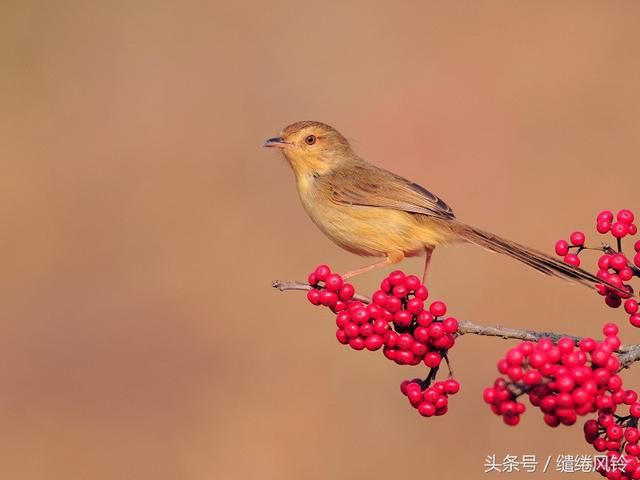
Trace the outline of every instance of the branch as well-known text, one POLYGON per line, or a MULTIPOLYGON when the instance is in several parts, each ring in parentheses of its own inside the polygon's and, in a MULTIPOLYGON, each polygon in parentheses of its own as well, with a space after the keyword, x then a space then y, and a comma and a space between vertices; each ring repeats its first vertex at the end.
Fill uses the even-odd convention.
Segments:
MULTIPOLYGON (((539 332, 531 330, 520 329, 498 326, 492 326, 478 325, 466 320, 459 320, 458 335, 470 334, 500 337, 504 339, 515 339, 531 341, 536 341, 542 338, 551 338, 554 342, 563 337, 568 337, 578 342, 583 338, 581 337, 550 332, 539 332)), ((618 353, 622 353, 619 357, 621 368, 627 368, 633 363, 640 360, 640 345, 621 345, 618 349, 618 353)), ((272 283, 272 287, 281 291, 292 290, 298 290, 307 291, 315 287, 308 284, 295 281, 281 281, 277 280, 272 283)), ((371 299, 365 296, 356 294, 353 298, 364 303, 370 303, 371 299)))
MULTIPOLYGON (((293 290, 297 290, 308 291, 314 287, 307 283, 303 283, 295 281, 284 281, 276 280, 272 282, 272 287, 277 289, 280 291, 293 290)), ((360 301, 364 303, 371 303, 371 299, 368 297, 363 295, 355 294, 353 297, 354 300, 360 301)))

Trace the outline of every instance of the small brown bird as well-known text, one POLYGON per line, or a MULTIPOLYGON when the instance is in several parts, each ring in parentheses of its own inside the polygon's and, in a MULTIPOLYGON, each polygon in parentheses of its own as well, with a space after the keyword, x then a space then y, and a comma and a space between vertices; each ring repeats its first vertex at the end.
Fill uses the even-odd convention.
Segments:
POLYGON ((424 282, 432 253, 436 246, 460 242, 468 242, 511 257, 545 274, 580 283, 593 288, 603 281, 590 273, 567 264, 549 255, 463 223, 456 219, 452 210, 445 202, 418 184, 366 162, 354 153, 348 141, 334 127, 315 121, 302 121, 287 126, 278 137, 267 139, 263 146, 279 148, 293 170, 302 205, 313 221, 330 239, 343 248, 360 256, 386 257, 381 261, 347 273, 343 277, 351 277, 378 267, 399 262, 406 257, 426 254, 423 278, 424 282))

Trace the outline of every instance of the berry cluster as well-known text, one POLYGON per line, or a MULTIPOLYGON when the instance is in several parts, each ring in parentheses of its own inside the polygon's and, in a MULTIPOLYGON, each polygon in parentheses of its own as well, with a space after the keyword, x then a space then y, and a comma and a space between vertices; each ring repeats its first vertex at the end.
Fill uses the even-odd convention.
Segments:
POLYGON ((637 401, 637 392, 629 391, 628 398, 624 403, 629 405, 628 410, 628 415, 621 416, 607 411, 600 412, 597 418, 588 420, 584 425, 584 432, 585 440, 594 447, 596 451, 606 454, 610 460, 609 464, 614 464, 620 467, 610 471, 600 470, 601 474, 612 480, 625 479, 640 479, 640 447, 638 443, 640 439, 640 431, 637 426, 640 418, 640 405, 637 401))
POLYGON ((314 305, 321 305, 329 307, 335 313, 345 310, 348 306, 355 293, 353 285, 344 282, 342 276, 331 272, 330 268, 326 265, 319 265, 313 272, 309 274, 308 279, 309 284, 315 287, 307 292, 307 299, 314 305))
POLYGON ((637 225, 634 224, 634 215, 632 211, 628 209, 621 209, 617 214, 614 221, 614 216, 613 212, 606 210, 602 211, 598 214, 596 228, 599 233, 603 234, 610 233, 617 239, 621 239, 628 235, 635 235, 637 232, 637 225))
POLYGON ((382 281, 381 288, 372 295, 373 305, 378 305, 386 314, 386 318, 390 318, 394 328, 385 342, 384 355, 399 364, 407 364, 414 365, 423 361, 430 368, 438 367, 446 352, 455 345, 455 334, 458 329, 458 321, 452 317, 445 317, 447 310, 446 304, 441 301, 434 301, 426 308, 425 301, 428 296, 427 290, 414 275, 405 276, 401 271, 395 271, 382 281))
POLYGON ((442 381, 437 381, 431 386, 426 386, 424 382, 420 379, 406 380, 401 383, 401 391, 408 399, 411 405, 418 410, 420 415, 427 417, 444 415, 448 409, 448 396, 456 394, 460 388, 459 382, 452 378, 442 381))
POLYGON ((446 396, 459 388, 457 381, 450 379, 430 386, 441 363, 455 343, 455 338, 459 325, 456 319, 447 315, 447 305, 441 301, 434 301, 429 304, 425 303, 429 295, 427 289, 416 276, 394 271, 382 280, 379 290, 375 291, 369 303, 354 299, 355 291, 352 285, 344 282, 340 275, 333 273, 327 265, 319 265, 307 278, 312 287, 306 295, 311 304, 329 307, 336 315, 336 337, 339 342, 357 350, 366 349, 372 351, 382 349, 385 357, 401 365, 418 365, 422 362, 432 370, 426 380, 417 384, 423 397, 417 405, 433 398, 433 393, 448 385, 438 396, 437 404, 432 402, 433 412, 428 415, 422 412, 430 412, 432 407, 422 407, 421 413, 426 416, 443 414, 442 401, 446 408, 446 396), (454 389, 452 381, 458 386, 454 389))
POLYGON ((565 262, 578 268, 581 263, 580 253, 586 250, 595 250, 601 252, 598 262, 598 270, 596 276, 611 286, 597 285, 598 292, 605 297, 605 303, 612 308, 618 308, 624 303, 625 310, 629 315, 629 320, 632 325, 640 328, 640 317, 637 301, 632 298, 634 291, 632 286, 628 282, 634 277, 640 277, 640 241, 635 241, 633 257, 629 257, 623 252, 622 241, 625 237, 635 235, 638 229, 634 221, 634 215, 632 211, 627 209, 622 209, 614 216, 613 212, 606 210, 599 213, 596 222, 596 230, 601 234, 612 234, 617 248, 606 245, 595 247, 590 247, 585 244, 587 238, 583 232, 577 231, 571 234, 568 241, 563 239, 557 241, 555 247, 556 254, 563 257, 565 262))
POLYGON ((563 337, 555 344, 550 338, 542 338, 535 343, 526 341, 507 351, 505 357, 498 362, 498 371, 508 378, 499 377, 492 386, 484 390, 484 399, 491 407, 493 412, 502 416, 505 423, 515 426, 519 421, 519 417, 525 410, 525 406, 517 400, 521 395, 527 394, 532 405, 540 408, 544 415, 544 422, 553 428, 560 424, 573 425, 578 417, 595 412, 613 413, 618 405, 623 403, 630 404, 636 401, 635 392, 623 389, 621 377, 616 373, 620 367, 620 361, 614 353, 620 345, 617 325, 607 323, 602 330, 606 338, 602 341, 586 338, 576 343, 573 338, 563 337))

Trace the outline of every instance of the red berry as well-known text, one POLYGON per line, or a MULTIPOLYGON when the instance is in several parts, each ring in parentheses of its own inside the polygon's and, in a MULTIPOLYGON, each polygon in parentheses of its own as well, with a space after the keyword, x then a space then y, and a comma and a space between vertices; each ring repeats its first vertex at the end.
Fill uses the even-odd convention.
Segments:
POLYGON ((415 357, 419 358, 417 359, 422 359, 426 353, 427 353, 428 349, 425 343, 419 342, 414 342, 411 348, 411 350, 415 357))
POLYGON ((409 291, 405 285, 401 283, 401 285, 394 286, 392 290, 393 295, 397 297, 402 298, 406 297, 408 295, 409 291))
POLYGON ((638 395, 635 391, 631 390, 627 390, 625 394, 625 399, 624 403, 628 405, 630 405, 637 401, 638 397, 638 395))
POLYGON ((632 427, 628 427, 625 431, 624 436, 626 440, 630 443, 637 443, 640 439, 640 430, 637 429, 639 428, 632 427))
POLYGON ((596 451, 600 452, 604 452, 606 449, 606 442, 603 438, 599 437, 594 440, 593 445, 596 451))
POLYGON ((327 276, 325 280, 325 287, 331 291, 335 291, 339 290, 343 283, 343 281, 342 277, 338 274, 333 273, 327 276))
POLYGON ((350 284, 347 283, 342 285, 338 294, 340 299, 344 301, 347 301, 351 299, 355 293, 355 288, 350 284))
POLYGON ((442 337, 445 333, 444 326, 440 323, 432 323, 427 327, 428 329, 429 336, 433 339, 437 339, 442 337))
POLYGON ((483 394, 483 399, 486 403, 490 404, 494 403, 494 402, 496 398, 496 391, 493 387, 488 387, 484 389, 483 394))
POLYGON ((570 234, 570 242, 574 245, 579 246, 583 246, 585 241, 585 235, 583 232, 577 231, 570 234))
POLYGON ((608 233, 611 229, 611 225, 610 221, 602 220, 597 222, 596 229, 599 233, 604 234, 608 233))
POLYGON ((415 292, 415 298, 417 298, 423 301, 427 299, 428 297, 428 292, 427 288, 423 285, 421 285, 415 292))
POLYGON ((413 345, 414 341, 414 339, 411 335, 407 333, 403 333, 403 334, 398 335, 397 346, 402 350, 410 350, 413 345))
POLYGON ((576 388, 572 393, 572 398, 573 400, 576 405, 580 405, 584 404, 589 401, 591 397, 587 391, 581 388, 576 388))
POLYGON ((618 221, 626 224, 630 224, 633 223, 634 219, 634 215, 632 211, 628 209, 623 209, 618 212, 616 217, 618 221))
POLYGON ((368 310, 365 308, 360 307, 355 309, 351 311, 351 320, 355 323, 359 325, 360 325, 367 322, 369 318, 368 310))
POLYGON ((426 343, 429 339, 429 337, 428 328, 423 326, 419 326, 415 328, 414 333, 414 338, 418 341, 424 343, 426 343))
POLYGON ((624 281, 628 281, 631 280, 634 275, 633 270, 628 267, 624 267, 619 273, 620 278, 624 281))
POLYGON ((432 404, 424 402, 423 402, 419 404, 418 408, 418 412, 423 416, 428 417, 433 416, 436 412, 436 407, 432 404))
POLYGON ((508 350, 505 358, 510 366, 517 366, 521 365, 524 359, 524 355, 518 348, 512 348, 508 350))
POLYGON ((459 323, 456 319, 452 317, 449 317, 444 320, 443 320, 442 324, 445 331, 445 332, 450 333, 456 333, 459 327, 459 323))
POLYGON ((338 341, 342 344, 347 344, 349 341, 349 339, 344 331, 345 330, 339 329, 336 332, 336 337, 338 341))
POLYGON ((428 311, 424 310, 418 314, 417 319, 416 319, 418 324, 425 327, 431 324, 434 320, 433 315, 428 311))
POLYGON ((368 350, 373 351, 377 350, 382 347, 383 343, 383 339, 380 335, 376 334, 372 334, 365 339, 365 345, 368 350))
POLYGON ((360 329, 359 329, 358 325, 352 322, 350 322, 345 325, 343 330, 347 336, 347 337, 352 338, 358 337, 360 333, 360 329))
POLYGON ((314 273, 318 281, 325 281, 328 276, 329 276, 331 272, 329 267, 326 265, 322 264, 322 265, 317 266, 314 273))
POLYGON ((542 377, 540 373, 536 370, 530 370, 526 372, 525 373, 523 377, 523 381, 526 385, 530 386, 537 385, 542 379, 542 377))
POLYGON ((359 331, 360 336, 365 338, 371 336, 373 333, 373 325, 369 323, 365 323, 360 326, 359 331))
POLYGON ((393 321, 396 326, 403 327, 407 327, 412 324, 413 318, 411 313, 406 310, 400 310, 395 313, 393 317, 393 321))
POLYGON ((398 311, 402 308, 402 302, 399 297, 392 296, 388 296, 386 300, 385 306, 386 310, 390 312, 390 313, 394 313, 398 311))
POLYGON ((438 350, 447 350, 453 347, 455 343, 455 340, 453 336, 449 334, 446 334, 441 337, 436 339, 431 339, 430 342, 431 346, 438 350))
POLYGON ((608 323, 603 326, 603 334, 606 336, 614 336, 618 334, 619 330, 617 325, 613 323, 608 323))
POLYGON ((613 351, 617 350, 620 346, 621 345, 621 341, 619 337, 615 336, 610 336, 612 337, 608 337, 604 340, 604 344, 606 345, 613 351))
POLYGON ((412 383, 412 380, 403 380, 400 385, 400 389, 402 394, 407 395, 407 389, 408 385, 412 383))
POLYGON ((563 337, 558 340, 557 345, 559 349, 560 349, 562 353, 568 353, 572 351, 575 345, 575 341, 572 339, 567 337, 563 337))
POLYGON ((394 361, 397 351, 396 349, 385 346, 383 349, 383 352, 384 356, 390 360, 394 361))
POLYGON ((365 342, 363 338, 361 337, 355 337, 357 338, 352 338, 349 340, 349 344, 353 349, 357 350, 361 350, 365 348, 365 342))
POLYGON ((601 220, 612 221, 614 217, 613 213, 609 210, 603 210, 598 214, 597 219, 599 221, 601 220))
POLYGON ((593 435, 597 435, 599 428, 598 424, 595 419, 591 419, 584 423, 585 424, 583 428, 585 434, 593 435))
POLYGON ((384 335, 388 330, 388 323, 383 319, 375 319, 373 323, 373 332, 379 335, 384 335))
POLYGON ((388 278, 391 285, 394 286, 402 285, 403 284, 405 279, 405 275, 402 271, 398 270, 395 271, 389 274, 388 278))
POLYGON ((444 382, 445 392, 449 394, 455 394, 459 391, 460 387, 460 385, 458 381, 454 379, 449 379, 444 382))
POLYGON ((575 385, 573 378, 569 375, 559 376, 556 380, 556 388, 561 392, 568 392, 572 391, 575 385))
POLYGON ((320 305, 321 302, 320 297, 320 291, 316 289, 312 289, 307 292, 307 297, 308 301, 314 305, 320 305))
POLYGON ((513 426, 517 425, 520 421, 520 416, 516 415, 509 415, 503 417, 503 422, 509 426, 513 426))
POLYGON ((324 290, 320 291, 320 303, 325 306, 334 306, 338 300, 338 297, 336 293, 332 291, 328 290, 324 290))
POLYGON ((341 300, 338 300, 336 303, 331 309, 334 313, 337 313, 343 311, 347 309, 347 303, 341 300))
POLYGON ((446 408, 447 406, 448 401, 446 396, 442 395, 442 396, 437 397, 435 402, 434 403, 434 407, 435 405, 437 411, 446 408))
POLYGON ((611 232, 614 237, 618 238, 622 238, 628 234, 629 232, 629 227, 626 223, 616 222, 611 225, 611 232))
POLYGON ((564 258, 564 262, 568 264, 577 267, 581 266, 580 265, 580 259, 578 255, 573 253, 568 253, 564 258))
POLYGON ((382 317, 384 310, 379 306, 375 304, 369 304, 366 308, 367 313, 369 318, 375 319, 379 319, 382 317))
POLYGON ((403 350, 398 350, 395 355, 395 359, 396 363, 403 365, 410 364, 413 360, 413 353, 409 351, 403 350))
POLYGON ((422 390, 421 390, 420 386, 416 384, 411 384, 416 386, 412 387, 408 387, 407 390, 407 396, 409 400, 412 404, 420 402, 422 400, 423 396, 422 390))
POLYGON ((560 423, 560 420, 555 415, 549 414, 545 414, 543 418, 544 422, 549 426, 553 427, 557 427, 560 423))
POLYGON ((627 264, 627 260, 624 254, 614 254, 610 259, 610 267, 613 268, 618 271, 622 270, 627 264))
POLYGON ((580 350, 584 352, 590 352, 594 350, 597 346, 597 342, 593 339, 589 338, 584 338, 580 340, 579 345, 580 350))
POLYGON ((439 382, 437 382, 434 386, 427 388, 424 392, 423 397, 425 401, 431 403, 435 403, 435 402, 440 395, 440 393, 436 387, 437 386, 439 382))
POLYGON ((445 315, 447 310, 446 305, 444 302, 440 301, 436 301, 431 304, 429 309, 432 314, 436 317, 439 317, 445 315))
POLYGON ((411 291, 415 291, 420 287, 421 283, 417 276, 413 275, 410 275, 405 278, 404 283, 407 288, 411 291))
POLYGON ((424 308, 424 305, 422 301, 416 298, 413 298, 407 302, 407 311, 414 315, 416 315, 422 312, 424 308))
POLYGON ((605 303, 612 308, 617 308, 621 305, 622 301, 622 300, 618 295, 609 293, 605 297, 605 303))
POLYGON ((612 256, 608 254, 604 254, 599 258, 598 263, 598 267, 602 270, 608 270, 610 266, 611 257, 612 256))
POLYGON ((558 240, 555 245, 555 251, 557 255, 561 256, 565 256, 569 251, 569 247, 568 243, 564 240, 558 240))
POLYGON ((610 396, 603 395, 596 397, 596 404, 597 408, 601 411, 608 411, 606 412, 612 411, 614 407, 614 403, 610 396))
POLYGON ((340 312, 336 317, 336 326, 341 329, 350 322, 350 317, 349 313, 345 312, 340 312))
POLYGON ((619 425, 613 424, 607 427, 606 431, 607 435, 610 439, 615 441, 621 439, 623 436, 623 430, 619 425))
POLYGON ((429 367, 434 368, 440 365, 441 359, 442 359, 439 353, 435 352, 429 352, 425 355, 424 359, 424 363, 429 367))

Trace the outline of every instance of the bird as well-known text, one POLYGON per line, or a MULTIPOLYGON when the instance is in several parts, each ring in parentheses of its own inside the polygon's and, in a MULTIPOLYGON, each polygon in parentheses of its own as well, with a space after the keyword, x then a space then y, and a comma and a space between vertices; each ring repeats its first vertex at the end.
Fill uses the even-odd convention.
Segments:
POLYGON ((277 137, 268 138, 262 146, 280 150, 293 171, 301 204, 311 219, 324 234, 339 246, 352 253, 364 257, 382 257, 383 259, 343 274, 343 278, 349 278, 377 268, 398 263, 407 257, 425 255, 422 279, 424 284, 434 249, 440 246, 462 243, 469 243, 512 258, 544 274, 593 288, 605 282, 589 272, 566 263, 545 253, 459 221, 447 203, 424 187, 399 175, 369 163, 357 155, 346 138, 332 126, 316 121, 299 121, 286 126, 277 137))

